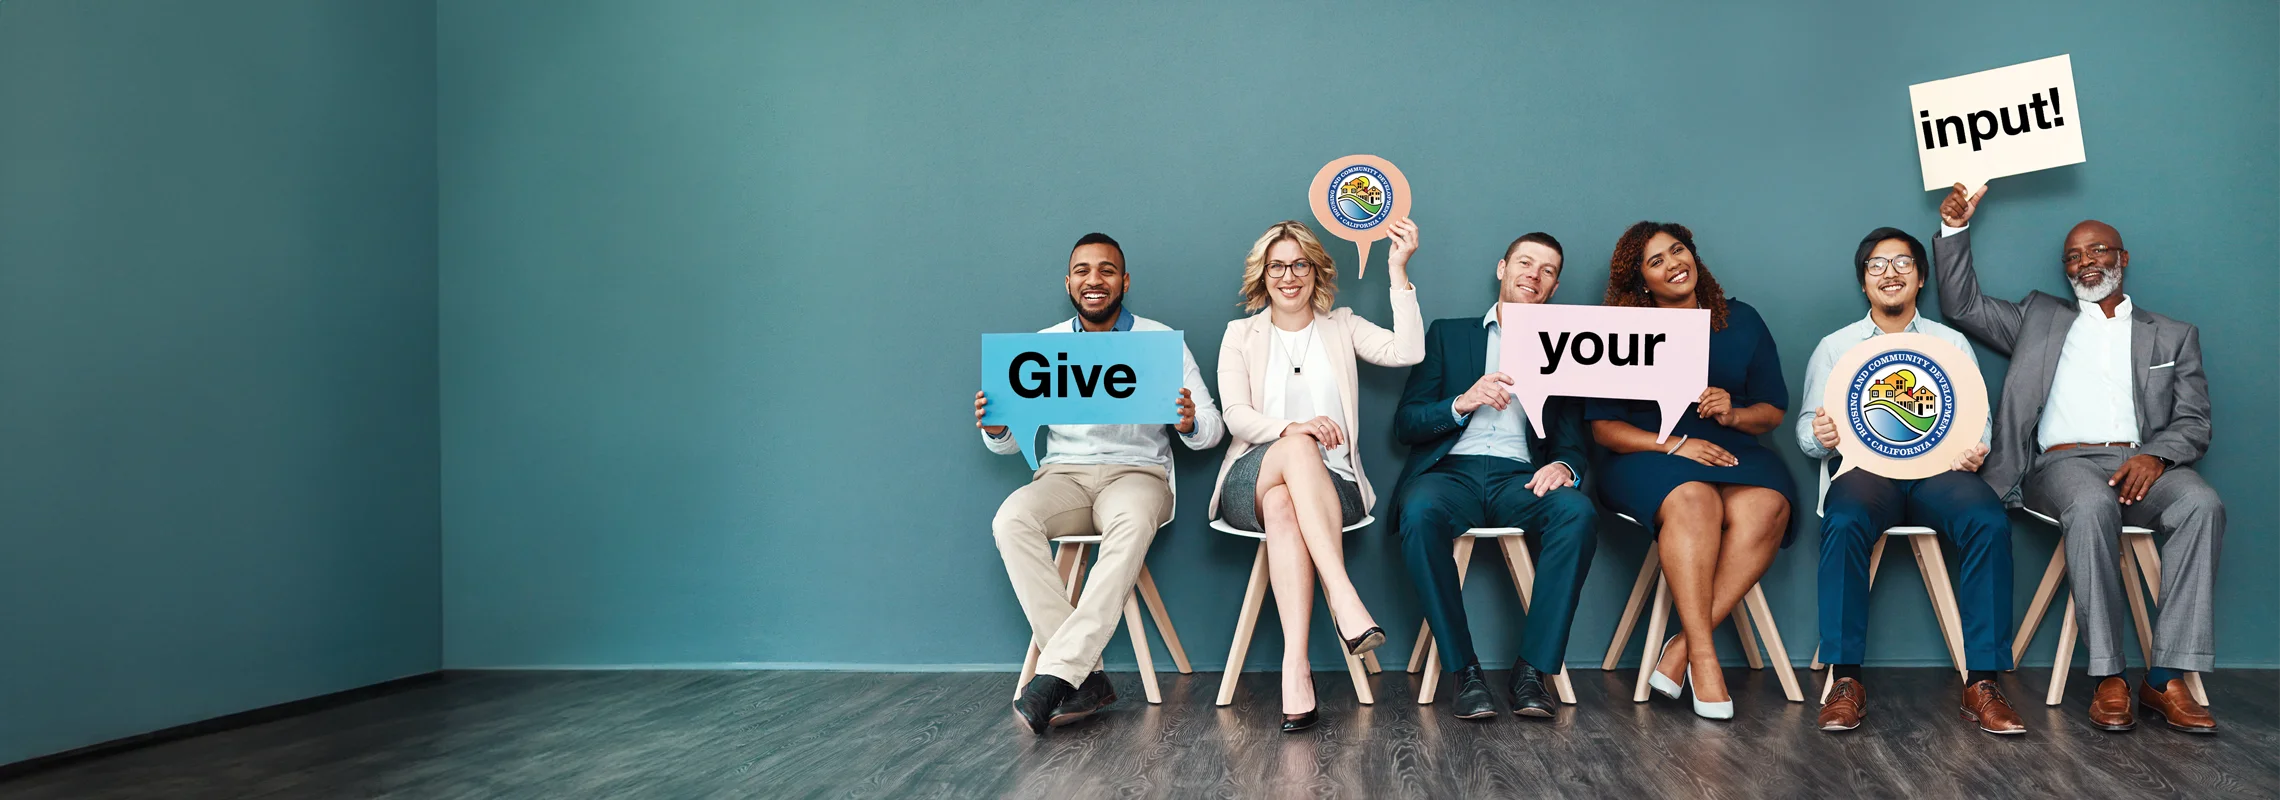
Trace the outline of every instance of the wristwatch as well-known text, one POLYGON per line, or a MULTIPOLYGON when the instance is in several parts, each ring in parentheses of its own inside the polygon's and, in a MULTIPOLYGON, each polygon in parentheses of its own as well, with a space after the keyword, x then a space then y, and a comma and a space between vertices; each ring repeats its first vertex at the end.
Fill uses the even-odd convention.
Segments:
POLYGON ((2176 462, 2171 459, 2157 455, 2151 456, 2161 463, 2165 470, 2171 469, 2176 466, 2176 462))

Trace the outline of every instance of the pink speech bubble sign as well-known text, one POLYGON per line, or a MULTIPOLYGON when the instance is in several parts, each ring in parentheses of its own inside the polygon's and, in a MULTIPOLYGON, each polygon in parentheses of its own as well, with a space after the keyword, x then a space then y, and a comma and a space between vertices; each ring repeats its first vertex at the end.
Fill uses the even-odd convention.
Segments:
POLYGON ((1357 154, 1333 160, 1318 171, 1309 188, 1308 201, 1318 221, 1329 234, 1356 243, 1359 256, 1355 277, 1364 277, 1372 241, 1388 237, 1390 223, 1410 216, 1411 199, 1409 186, 1400 170, 1386 160, 1373 155, 1357 154))
POLYGON ((1707 386, 1710 312, 1704 309, 1673 309, 1505 303, 1501 305, 1502 340, 1499 368, 1514 379, 1513 395, 1520 400, 1538 437, 1545 435, 1542 408, 1547 397, 1561 396, 1651 400, 1661 409, 1657 441, 1663 442, 1707 386))

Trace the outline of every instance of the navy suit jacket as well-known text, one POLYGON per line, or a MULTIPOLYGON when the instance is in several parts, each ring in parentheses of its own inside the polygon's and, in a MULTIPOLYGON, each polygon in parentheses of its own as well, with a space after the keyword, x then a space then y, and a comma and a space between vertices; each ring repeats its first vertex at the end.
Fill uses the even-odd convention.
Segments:
MULTIPOLYGON (((1434 466, 1451 451, 1465 429, 1453 417, 1453 400, 1471 388, 1485 373, 1487 331, 1480 316, 1435 320, 1426 334, 1426 358, 1411 370, 1393 423, 1396 437, 1411 448, 1387 513, 1398 528, 1401 506, 1411 480, 1434 466)), ((1582 403, 1574 398, 1551 397, 1543 408, 1546 437, 1538 438, 1531 428, 1527 442, 1532 462, 1539 466, 1559 460, 1570 466, 1581 480, 1589 466, 1582 403)))

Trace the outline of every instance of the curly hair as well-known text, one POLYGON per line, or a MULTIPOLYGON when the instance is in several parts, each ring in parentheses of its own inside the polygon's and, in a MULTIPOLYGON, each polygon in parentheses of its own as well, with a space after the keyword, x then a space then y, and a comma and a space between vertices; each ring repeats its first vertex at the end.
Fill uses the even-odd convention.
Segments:
POLYGON ((1654 307, 1654 302, 1646 287, 1642 272, 1646 244, 1658 233, 1671 235, 1693 253, 1696 266, 1695 295, 1698 306, 1711 312, 1711 331, 1724 330, 1728 321, 1728 305, 1724 293, 1697 249, 1689 229, 1677 223, 1642 221, 1631 226, 1621 235, 1611 255, 1609 279, 1602 305, 1630 307, 1654 307))
POLYGON ((1310 302, 1316 314, 1327 314, 1333 309, 1337 274, 1336 263, 1313 233, 1303 222, 1287 220, 1272 225, 1251 247, 1246 257, 1241 292, 1244 301, 1242 305, 1246 312, 1255 312, 1269 303, 1269 292, 1265 268, 1267 251, 1277 242, 1287 240, 1295 242, 1301 250, 1303 260, 1312 265, 1311 273, 1314 278, 1314 291, 1310 302))

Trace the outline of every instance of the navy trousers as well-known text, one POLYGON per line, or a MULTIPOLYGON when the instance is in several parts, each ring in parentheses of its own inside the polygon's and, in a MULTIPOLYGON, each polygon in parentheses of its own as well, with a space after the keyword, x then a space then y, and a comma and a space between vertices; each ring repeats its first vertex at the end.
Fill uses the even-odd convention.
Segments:
POLYGON ((1954 542, 1961 554, 1960 579, 1956 591, 1968 670, 1998 671, 2011 669, 2013 562, 2009 522, 2002 505, 1987 483, 1976 474, 1954 471, 1919 480, 1894 480, 1855 469, 1833 480, 1826 496, 1818 586, 1819 600, 1820 652, 1825 663, 1855 665, 1863 663, 1869 604, 1868 566, 1874 541, 1890 526, 1911 525, 1934 528, 1954 542))
POLYGON ((1455 538, 1472 527, 1518 527, 1539 544, 1535 581, 1519 654, 1526 662, 1548 673, 1563 670, 1566 641, 1582 586, 1596 547, 1597 510, 1587 496, 1574 488, 1560 487, 1539 498, 1526 487, 1535 474, 1534 465, 1495 456, 1451 455, 1405 485, 1398 528, 1405 560, 1446 665, 1453 670, 1478 663, 1468 626, 1452 550, 1455 538))

